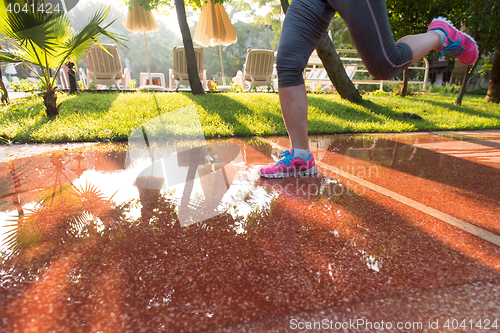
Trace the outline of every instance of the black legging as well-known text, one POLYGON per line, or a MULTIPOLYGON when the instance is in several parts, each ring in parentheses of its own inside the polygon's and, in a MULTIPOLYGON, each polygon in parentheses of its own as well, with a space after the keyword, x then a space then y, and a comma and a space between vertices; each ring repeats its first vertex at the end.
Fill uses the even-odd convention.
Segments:
POLYGON ((286 14, 280 39, 277 56, 278 87, 286 87, 304 84, 303 71, 312 52, 337 11, 346 23, 355 46, 367 69, 376 79, 388 79, 394 77, 405 69, 411 64, 413 55, 410 47, 404 43, 395 43, 388 20, 385 0, 293 0, 286 14))

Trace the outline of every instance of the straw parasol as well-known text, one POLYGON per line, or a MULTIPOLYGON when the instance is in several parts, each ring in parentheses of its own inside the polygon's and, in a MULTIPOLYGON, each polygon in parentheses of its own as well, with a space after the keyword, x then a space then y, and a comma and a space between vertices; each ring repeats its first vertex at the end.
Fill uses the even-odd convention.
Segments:
POLYGON ((219 45, 219 49, 222 72, 223 80, 225 80, 223 65, 222 60, 221 45, 228 45, 237 42, 237 36, 234 28, 222 4, 215 4, 210 0, 208 2, 202 9, 194 37, 194 41, 204 46, 214 46, 219 45))
POLYGON ((159 89, 163 90, 163 88, 153 85, 148 52, 147 45, 146 32, 158 30, 158 26, 152 12, 149 10, 145 10, 142 4, 132 4, 128 13, 126 20, 123 21, 123 25, 131 32, 143 32, 144 36, 146 52, 147 63, 149 76, 149 85, 144 88, 152 89, 159 89))

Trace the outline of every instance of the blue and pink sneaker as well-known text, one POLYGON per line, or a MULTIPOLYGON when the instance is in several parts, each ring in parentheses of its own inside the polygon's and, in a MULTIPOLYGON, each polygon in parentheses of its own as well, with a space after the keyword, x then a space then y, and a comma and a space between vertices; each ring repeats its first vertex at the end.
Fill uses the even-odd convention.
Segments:
POLYGON ((466 65, 471 65, 478 59, 478 49, 477 44, 473 38, 467 34, 460 31, 447 19, 443 17, 434 18, 429 26, 428 31, 437 30, 444 32, 445 36, 444 40, 441 46, 438 50, 439 52, 453 56, 466 65))
POLYGON ((262 168, 259 172, 259 176, 266 178, 280 178, 302 176, 312 176, 318 173, 317 171, 314 158, 312 154, 310 154, 309 159, 305 160, 301 158, 293 156, 293 150, 292 149, 285 151, 279 156, 279 160, 272 164, 262 168))

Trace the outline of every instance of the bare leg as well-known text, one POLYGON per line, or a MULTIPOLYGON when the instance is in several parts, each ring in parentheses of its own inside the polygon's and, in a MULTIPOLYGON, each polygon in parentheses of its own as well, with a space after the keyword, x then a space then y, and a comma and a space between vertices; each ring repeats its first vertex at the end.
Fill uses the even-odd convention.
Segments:
POLYGON ((306 90, 304 84, 296 86, 286 87, 279 88, 279 95, 282 112, 286 127, 290 138, 292 148, 303 149, 309 149, 308 141, 307 120, 308 107, 306 90))
POLYGON ((398 43, 402 42, 407 44, 412 49, 413 55, 413 59, 412 64, 423 58, 426 54, 432 50, 437 50, 441 45, 441 37, 438 33, 433 31, 429 31, 429 32, 421 34, 413 35, 409 35, 401 38, 398 43))
MULTIPOLYGON (((281 108, 286 127, 289 134, 292 148, 300 149, 309 149, 308 141, 307 122, 307 110, 308 110, 306 89, 304 83, 302 85, 280 88, 279 93, 281 108)), ((441 46, 441 36, 435 32, 431 31, 423 34, 409 35, 402 38, 397 42, 403 42, 411 47, 413 54, 413 64, 426 55, 429 51, 437 49, 441 46)))

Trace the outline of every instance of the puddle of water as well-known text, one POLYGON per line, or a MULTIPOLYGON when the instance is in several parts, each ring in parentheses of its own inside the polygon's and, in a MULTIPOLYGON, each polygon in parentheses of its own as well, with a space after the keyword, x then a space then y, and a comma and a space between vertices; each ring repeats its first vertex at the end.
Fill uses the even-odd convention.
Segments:
MULTIPOLYGON (((9 296, 0 301, 1 316, 0 327, 39 331, 54 329, 77 331, 84 327, 88 330, 104 331, 116 328, 133 331, 144 328, 148 331, 166 330, 180 332, 205 329, 345 303, 369 298, 461 283, 478 275, 489 276, 490 271, 410 226, 406 220, 371 202, 353 187, 327 176, 267 180, 258 178, 256 158, 269 163, 271 148, 237 140, 190 140, 174 142, 149 139, 148 134, 156 127, 150 124, 137 132, 137 140, 128 144, 99 145, 9 161, 0 165, 1 211, 13 217, 17 233, 10 243, 3 239, 0 260, 0 289, 9 296), (422 269, 433 274, 431 278, 422 273, 422 269), (428 256, 427 246, 434 255, 428 256)), ((359 145, 370 145, 370 139, 363 139, 359 145)))

